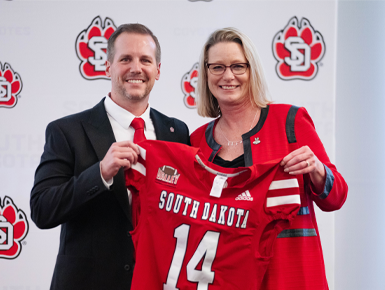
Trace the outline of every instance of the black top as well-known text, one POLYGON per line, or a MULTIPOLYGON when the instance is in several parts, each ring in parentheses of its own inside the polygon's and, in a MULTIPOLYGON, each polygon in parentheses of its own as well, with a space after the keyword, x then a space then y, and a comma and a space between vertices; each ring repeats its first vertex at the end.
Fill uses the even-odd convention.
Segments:
POLYGON ((219 166, 227 168, 232 168, 245 167, 244 154, 243 154, 231 161, 225 160, 219 156, 217 154, 214 158, 213 163, 219 166))

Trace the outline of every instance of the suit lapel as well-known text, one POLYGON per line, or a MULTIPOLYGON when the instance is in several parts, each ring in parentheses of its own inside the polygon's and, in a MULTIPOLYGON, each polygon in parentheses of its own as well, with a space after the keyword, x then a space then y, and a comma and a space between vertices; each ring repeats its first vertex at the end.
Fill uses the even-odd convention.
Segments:
POLYGON ((115 138, 113 133, 112 128, 106 113, 104 106, 104 99, 99 103, 95 107, 91 109, 91 113, 88 122, 84 122, 83 126, 88 137, 89 138, 99 160, 100 161, 102 160, 113 142, 115 142, 115 138))
POLYGON ((156 137, 157 137, 157 140, 171 141, 174 139, 174 135, 171 131, 174 125, 174 123, 172 119, 168 118, 167 117, 156 110, 152 108, 150 108, 150 118, 151 118, 154 125, 156 137))
MULTIPOLYGON (((95 151, 99 161, 101 161, 104 157, 113 142, 114 143, 116 141, 111 125, 104 107, 104 97, 103 100, 91 109, 90 117, 88 122, 83 122, 83 126, 86 133, 95 151)), ((125 186, 124 171, 121 169, 118 173, 114 178, 113 191, 123 210, 130 221, 132 221, 131 212, 128 199, 127 190, 125 186)))

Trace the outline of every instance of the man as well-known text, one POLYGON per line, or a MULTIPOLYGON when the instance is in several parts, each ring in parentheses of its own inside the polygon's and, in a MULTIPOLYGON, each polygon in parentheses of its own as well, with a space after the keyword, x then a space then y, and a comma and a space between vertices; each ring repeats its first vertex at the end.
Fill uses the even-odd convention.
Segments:
POLYGON ((136 115, 144 119, 146 139, 157 139, 189 144, 189 130, 183 122, 166 116, 149 107, 148 100, 155 81, 159 79, 160 71, 160 47, 157 39, 148 28, 140 24, 126 24, 119 27, 111 36, 108 42, 108 54, 105 73, 111 78, 111 93, 92 109, 54 121, 47 126, 45 149, 35 175, 35 182, 31 194, 31 217, 39 228, 46 229, 61 225, 60 246, 50 289, 94 289, 129 290, 134 266, 133 247, 130 231, 132 230, 131 196, 125 186, 123 170, 137 162, 138 148, 133 142, 135 129, 129 126, 136 115))

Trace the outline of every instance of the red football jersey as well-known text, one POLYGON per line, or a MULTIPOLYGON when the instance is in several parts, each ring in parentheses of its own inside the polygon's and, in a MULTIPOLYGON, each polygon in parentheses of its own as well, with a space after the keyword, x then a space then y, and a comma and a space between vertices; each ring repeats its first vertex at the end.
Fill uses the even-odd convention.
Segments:
POLYGON ((287 227, 298 211, 300 203, 299 186, 296 178, 284 172, 278 160, 245 168, 229 169, 216 166, 206 161, 199 149, 180 144, 160 141, 145 141, 140 144, 141 156, 139 162, 126 172, 126 184, 132 191, 134 201, 140 196, 140 215, 137 226, 132 234, 136 252, 136 262, 131 290, 162 289, 166 290, 185 289, 211 290, 218 289, 258 289, 272 254, 272 247, 277 234, 287 227))

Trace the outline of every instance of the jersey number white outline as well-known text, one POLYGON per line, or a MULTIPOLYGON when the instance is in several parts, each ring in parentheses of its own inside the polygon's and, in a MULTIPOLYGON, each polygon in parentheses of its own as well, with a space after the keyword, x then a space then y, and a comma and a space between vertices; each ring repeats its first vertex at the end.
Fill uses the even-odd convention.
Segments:
MULTIPOLYGON (((208 284, 213 283, 215 274, 211 269, 212 264, 215 258, 220 234, 217 232, 207 231, 203 237, 196 250, 187 265, 187 278, 189 282, 198 282, 197 290, 208 290, 208 284), (202 270, 196 270, 197 265, 202 259, 203 257, 202 270)), ((174 236, 177 240, 173 258, 169 270, 166 283, 162 286, 164 290, 180 290, 176 287, 186 251, 190 226, 185 223, 174 229, 174 236)))

